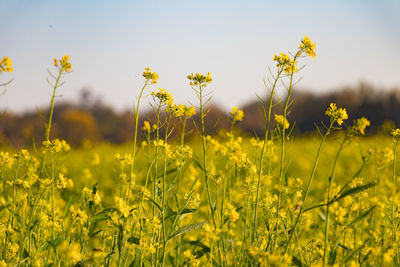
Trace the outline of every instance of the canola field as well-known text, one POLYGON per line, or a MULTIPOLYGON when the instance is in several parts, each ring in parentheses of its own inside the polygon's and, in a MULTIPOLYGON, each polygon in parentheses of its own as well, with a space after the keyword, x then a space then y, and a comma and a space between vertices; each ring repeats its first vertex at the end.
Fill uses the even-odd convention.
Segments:
MULTIPOLYGON (((210 73, 188 75, 188 85, 199 98, 196 107, 175 104, 172 95, 165 90, 156 86, 160 76, 147 67, 143 73, 143 87, 138 90, 132 141, 124 146, 101 144, 72 149, 66 141, 50 137, 56 91, 72 68, 68 55, 54 61, 55 72, 51 75, 53 95, 50 101, 50 110, 42 146, 17 150, 3 148, 0 153, 0 266, 400 266, 399 239, 400 205, 398 145, 400 138, 400 129, 393 129, 390 133, 367 137, 363 135, 370 122, 365 117, 349 120, 345 107, 338 107, 333 102, 320 117, 329 123, 316 122, 317 134, 307 137, 291 136, 295 122, 290 121, 290 111, 294 103, 291 97, 295 77, 301 69, 299 64, 304 57, 316 57, 316 45, 305 35, 293 54, 276 54, 273 59, 275 67, 266 86, 270 96, 265 105, 265 135, 260 137, 242 136, 236 127, 246 114, 234 107, 230 113, 231 128, 213 136, 207 134, 203 123, 207 120, 207 100, 211 92, 212 77, 210 73), (140 104, 146 96, 152 100, 155 119, 139 125, 140 104), (282 82, 286 85, 287 95, 279 103, 273 102, 276 86, 282 82), (186 127, 196 113, 200 116, 195 135, 187 136, 186 127), (272 105, 279 105, 281 113, 272 114, 272 105)), ((11 59, 5 57, 0 61, 1 71, 12 71, 11 59)))

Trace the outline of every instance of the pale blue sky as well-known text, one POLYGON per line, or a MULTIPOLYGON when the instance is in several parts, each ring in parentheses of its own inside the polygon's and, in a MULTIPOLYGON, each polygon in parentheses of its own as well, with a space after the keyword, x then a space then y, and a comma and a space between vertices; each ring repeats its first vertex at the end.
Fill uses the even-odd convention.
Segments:
POLYGON ((14 64, 14 73, 0 75, 0 83, 13 78, 6 94, 0 97, 0 109, 6 108, 17 111, 46 106, 50 100, 51 88, 46 84, 47 68, 52 69, 52 58, 70 54, 73 72, 65 77, 67 82, 58 92, 66 99, 76 99, 81 88, 87 87, 119 110, 132 107, 143 80, 141 76, 144 67, 150 67, 160 75, 159 86, 171 91, 179 104, 196 100, 185 76, 191 72, 211 72, 214 80, 210 88, 213 92, 213 100, 226 108, 243 104, 255 98, 255 94, 264 95, 263 78, 267 76, 267 66, 273 66, 272 54, 296 49, 304 33, 316 42, 318 57, 314 60, 305 60, 306 69, 300 74, 304 76, 298 87, 324 91, 346 85, 354 85, 363 80, 378 86, 391 87, 400 85, 400 52, 400 1, 343 0, 339 1, 304 0, 300 1, 189 1, 123 1, 77 0, 61 1, 1 0, 0 57, 9 56, 14 64))

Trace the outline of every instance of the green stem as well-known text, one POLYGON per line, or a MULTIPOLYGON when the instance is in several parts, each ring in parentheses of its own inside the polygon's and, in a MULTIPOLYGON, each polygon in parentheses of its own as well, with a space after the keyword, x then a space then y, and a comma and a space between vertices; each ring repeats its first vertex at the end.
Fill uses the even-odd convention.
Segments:
MULTIPOLYGON (((56 93, 57 88, 58 88, 61 77, 64 70, 64 69, 62 66, 60 69, 54 85, 53 91, 51 99, 50 108, 50 112, 48 122, 46 127, 45 136, 45 141, 49 141, 50 139, 50 134, 52 123, 53 116, 54 110, 54 105, 56 93)), ((43 157, 42 161, 42 165, 40 174, 42 175, 44 170, 47 156, 47 151, 46 151, 43 157)))
POLYGON ((207 195, 209 206, 212 216, 213 224, 216 229, 217 226, 215 218, 215 211, 213 207, 212 202, 210 190, 208 172, 207 168, 206 153, 206 143, 205 130, 204 121, 205 113, 204 115, 203 94, 203 90, 202 85, 199 85, 199 92, 200 108, 201 128, 202 145, 203 159, 203 168, 206 186, 207 195))
POLYGON ((329 230, 330 210, 330 201, 332 186, 334 175, 338 160, 343 148, 346 141, 349 136, 348 131, 343 139, 343 140, 335 157, 331 173, 328 179, 329 184, 328 187, 328 193, 326 203, 326 214, 325 229, 324 248, 323 261, 323 265, 324 267, 326 263, 327 249, 329 238, 329 230))
MULTIPOLYGON (((393 200, 393 195, 392 197, 392 208, 391 212, 392 222, 392 232, 393 244, 397 244, 397 225, 395 221, 395 204, 393 200)), ((397 147, 400 139, 397 138, 397 139, 394 145, 393 154, 392 176, 392 183, 393 187, 395 185, 396 171, 396 164, 395 166, 397 147)), ((394 262, 396 266, 398 266, 399 256, 397 246, 395 249, 395 253, 394 262)))
POLYGON ((283 110, 282 135, 281 133, 281 157, 280 164, 279 185, 280 189, 278 193, 278 199, 276 215, 275 234, 275 239, 273 243, 273 252, 275 251, 278 237, 279 223, 278 225, 279 217, 279 212, 282 199, 282 193, 281 189, 283 185, 284 168, 285 158, 285 151, 286 133, 285 122, 286 124, 288 110, 289 108, 290 100, 293 88, 293 80, 295 63, 297 58, 301 53, 302 50, 299 50, 294 57, 292 63, 292 70, 290 74, 290 81, 288 91, 285 102, 283 110))

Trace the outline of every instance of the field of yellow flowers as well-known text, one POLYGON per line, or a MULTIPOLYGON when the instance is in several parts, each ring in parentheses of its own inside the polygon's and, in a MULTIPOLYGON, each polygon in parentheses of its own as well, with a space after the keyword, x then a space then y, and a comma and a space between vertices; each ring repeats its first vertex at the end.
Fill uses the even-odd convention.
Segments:
MULTIPOLYGON (((364 137, 366 127, 371 123, 364 117, 350 121, 345 108, 332 103, 321 116, 321 122, 316 122, 317 135, 309 137, 290 136, 295 123, 290 120, 290 112, 293 105, 292 90, 300 61, 305 57, 316 58, 315 44, 305 35, 295 52, 289 55, 282 53, 273 57, 276 67, 270 70, 270 78, 266 84, 270 96, 265 104, 265 135, 261 137, 242 136, 235 128, 246 114, 234 107, 230 113, 231 128, 220 132, 215 136, 208 136, 203 123, 207 120, 207 102, 211 93, 211 73, 188 75, 188 87, 192 88, 198 99, 196 107, 175 104, 172 94, 161 88, 155 88, 159 75, 147 67, 143 73, 144 84, 138 91, 132 143, 119 146, 103 144, 72 149, 65 140, 51 139, 51 129, 56 91, 72 68, 68 55, 54 61, 55 72, 50 74, 53 90, 44 140, 41 146, 17 151, 4 149, 0 153, 0 266, 278 266, 400 266, 399 244, 400 200, 397 148, 400 137, 400 129, 393 129, 390 136, 364 137), (145 96, 151 99, 155 119, 139 125, 140 104, 145 96), (197 135, 188 140, 186 126, 197 112, 201 117, 196 127, 197 135), (281 101, 274 102, 276 87, 283 83, 288 93, 281 101), (272 114, 274 104, 282 108, 279 114, 272 114)), ((12 61, 5 56, 0 62, 0 72, 12 72, 12 61)))

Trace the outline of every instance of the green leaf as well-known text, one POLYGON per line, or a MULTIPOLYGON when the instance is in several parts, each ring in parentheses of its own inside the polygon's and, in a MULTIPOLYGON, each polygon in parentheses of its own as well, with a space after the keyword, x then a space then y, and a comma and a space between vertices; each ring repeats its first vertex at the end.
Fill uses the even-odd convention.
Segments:
POLYGON ((139 245, 139 243, 140 239, 136 237, 132 236, 130 237, 126 240, 130 243, 139 245))
POLYGON ((106 209, 105 209, 97 213, 95 216, 100 215, 106 213, 117 211, 117 209, 115 208, 108 208, 106 209))
POLYGON ((100 214, 102 215, 96 215, 88 220, 92 223, 98 222, 101 221, 108 220, 111 218, 107 215, 106 215, 100 214))
POLYGON ((102 230, 98 230, 94 232, 89 235, 90 238, 92 238, 98 234, 102 232, 102 230))
POLYGON ((300 259, 295 256, 293 256, 292 259, 292 263, 294 266, 301 267, 305 266, 301 261, 300 259))
POLYGON ((332 199, 333 200, 328 203, 331 204, 347 196, 353 195, 359 193, 368 189, 376 185, 376 183, 374 182, 354 187, 344 191, 339 195, 332 199))
POLYGON ((169 240, 176 236, 180 235, 185 233, 196 229, 201 227, 208 222, 204 221, 202 222, 195 223, 188 225, 184 226, 175 231, 173 234, 172 233, 168 239, 169 240))
POLYGON ((375 207, 376 206, 374 206, 370 208, 364 212, 363 212, 360 214, 352 221, 345 227, 348 228, 352 226, 356 223, 362 220, 372 212, 375 207))
POLYGON ((146 196, 159 210, 160 211, 162 211, 162 209, 160 205, 154 200, 150 197, 146 196))
POLYGON ((140 262, 139 261, 139 257, 137 256, 135 256, 134 260, 127 266, 130 267, 139 267, 140 262))
POLYGON ((198 160, 193 157, 192 159, 195 165, 204 172, 204 168, 203 167, 199 162, 198 160))
MULTIPOLYGON (((173 168, 166 171, 166 176, 175 172, 179 169, 176 168, 173 168)), ((162 173, 161 173, 156 177, 157 179, 163 177, 164 175, 163 171, 162 173)))
POLYGON ((24 259, 28 258, 30 256, 27 250, 25 248, 22 255, 23 259, 24 259))
POLYGON ((180 216, 181 215, 195 212, 198 209, 184 209, 180 212, 173 211, 166 216, 165 219, 166 220, 176 216, 180 216))
POLYGON ((328 264, 331 265, 333 265, 335 263, 337 255, 336 248, 335 250, 331 250, 329 254, 328 264))
POLYGON ((347 254, 345 258, 342 262, 342 263, 344 262, 345 263, 352 259, 352 257, 362 249, 368 244, 369 240, 368 238, 363 244, 356 249, 351 252, 352 253, 347 254))

